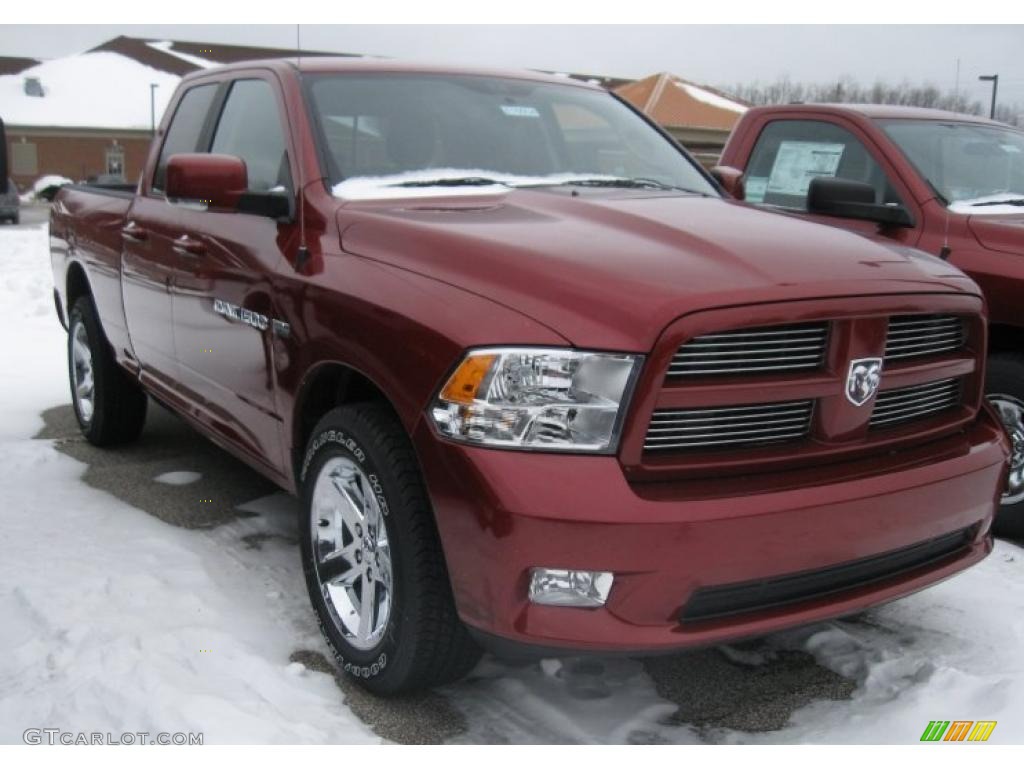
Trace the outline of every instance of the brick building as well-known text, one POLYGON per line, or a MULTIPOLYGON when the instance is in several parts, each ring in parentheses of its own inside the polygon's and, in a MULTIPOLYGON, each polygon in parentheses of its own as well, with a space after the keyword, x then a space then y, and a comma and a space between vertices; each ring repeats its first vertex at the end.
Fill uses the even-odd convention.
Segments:
MULTIPOLYGON (((0 56, 0 116, 6 124, 11 176, 22 190, 44 175, 58 175, 78 181, 105 174, 133 181, 141 172, 147 155, 154 121, 158 123, 180 77, 198 69, 236 61, 294 55, 294 51, 266 48, 118 37, 83 53, 48 61, 0 56)), ((304 56, 328 55, 318 51, 303 51, 304 56)))

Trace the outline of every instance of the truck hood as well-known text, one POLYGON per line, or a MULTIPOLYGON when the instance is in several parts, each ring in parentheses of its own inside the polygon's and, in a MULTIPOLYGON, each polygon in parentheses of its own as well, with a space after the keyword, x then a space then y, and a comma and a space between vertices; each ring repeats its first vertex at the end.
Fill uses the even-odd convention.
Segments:
POLYGON ((991 250, 1024 255, 1024 213, 1017 215, 971 215, 968 219, 968 226, 975 237, 983 246, 991 250))
POLYGON ((436 278, 511 307, 556 331, 576 346, 646 352, 669 322, 691 312, 715 307, 849 295, 951 291, 978 295, 978 288, 955 267, 918 251, 884 246, 855 234, 715 198, 662 194, 582 192, 575 196, 561 189, 519 189, 489 196, 347 203, 338 211, 343 250, 436 278))

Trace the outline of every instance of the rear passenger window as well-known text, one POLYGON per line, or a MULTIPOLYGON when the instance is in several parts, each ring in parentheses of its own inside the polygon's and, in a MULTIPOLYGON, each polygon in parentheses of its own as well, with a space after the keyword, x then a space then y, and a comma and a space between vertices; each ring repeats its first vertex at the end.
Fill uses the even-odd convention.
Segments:
POLYGON ((167 163, 170 156, 179 153, 193 153, 204 149, 198 146, 203 127, 211 104, 217 89, 217 83, 193 87, 186 92, 179 103, 168 129, 160 154, 152 186, 153 191, 163 191, 167 163))
POLYGON ((806 120, 781 120, 769 123, 762 132, 752 153, 744 179, 745 198, 748 202, 802 210, 807 209, 807 191, 812 179, 819 176, 832 177, 867 183, 875 189, 875 203, 898 203, 899 199, 881 168, 858 139, 846 129, 830 123, 806 120))
POLYGON ((215 131, 211 153, 239 156, 247 166, 249 192, 291 191, 291 180, 278 106, 271 86, 266 80, 237 80, 232 86, 215 131))

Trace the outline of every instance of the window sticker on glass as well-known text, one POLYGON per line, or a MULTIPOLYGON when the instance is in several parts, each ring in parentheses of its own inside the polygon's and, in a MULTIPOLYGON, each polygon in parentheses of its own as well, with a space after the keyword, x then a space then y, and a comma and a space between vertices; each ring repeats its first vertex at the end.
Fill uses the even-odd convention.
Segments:
POLYGON ((513 117, 539 118, 540 114, 538 110, 532 106, 514 105, 501 105, 500 108, 505 115, 513 117))
POLYGON ((748 177, 744 183, 744 198, 747 202, 756 203, 763 203, 765 197, 768 181, 768 177, 748 177))
POLYGON ((770 193, 799 196, 806 196, 811 179, 819 176, 835 177, 845 148, 844 144, 834 143, 795 141, 784 141, 780 145, 767 185, 766 191, 770 193))

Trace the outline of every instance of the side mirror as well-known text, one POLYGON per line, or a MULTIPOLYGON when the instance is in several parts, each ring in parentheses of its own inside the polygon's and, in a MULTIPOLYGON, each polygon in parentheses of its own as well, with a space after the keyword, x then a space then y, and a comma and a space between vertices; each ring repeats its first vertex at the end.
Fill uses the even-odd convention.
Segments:
POLYGON ((809 212, 824 215, 870 221, 889 226, 910 227, 914 226, 914 222, 909 212, 900 205, 875 204, 875 190, 871 185, 861 182, 830 177, 817 177, 811 180, 808 190, 807 205, 809 212))
POLYGON ((743 200, 745 196, 745 190, 743 182, 743 171, 729 166, 715 166, 710 171, 711 175, 719 182, 729 195, 738 200, 743 200))
POLYGON ((210 208, 225 209, 236 209, 240 199, 247 191, 247 172, 244 160, 226 154, 191 154, 175 154, 169 158, 166 170, 165 192, 168 199, 173 200, 205 202, 210 208))

